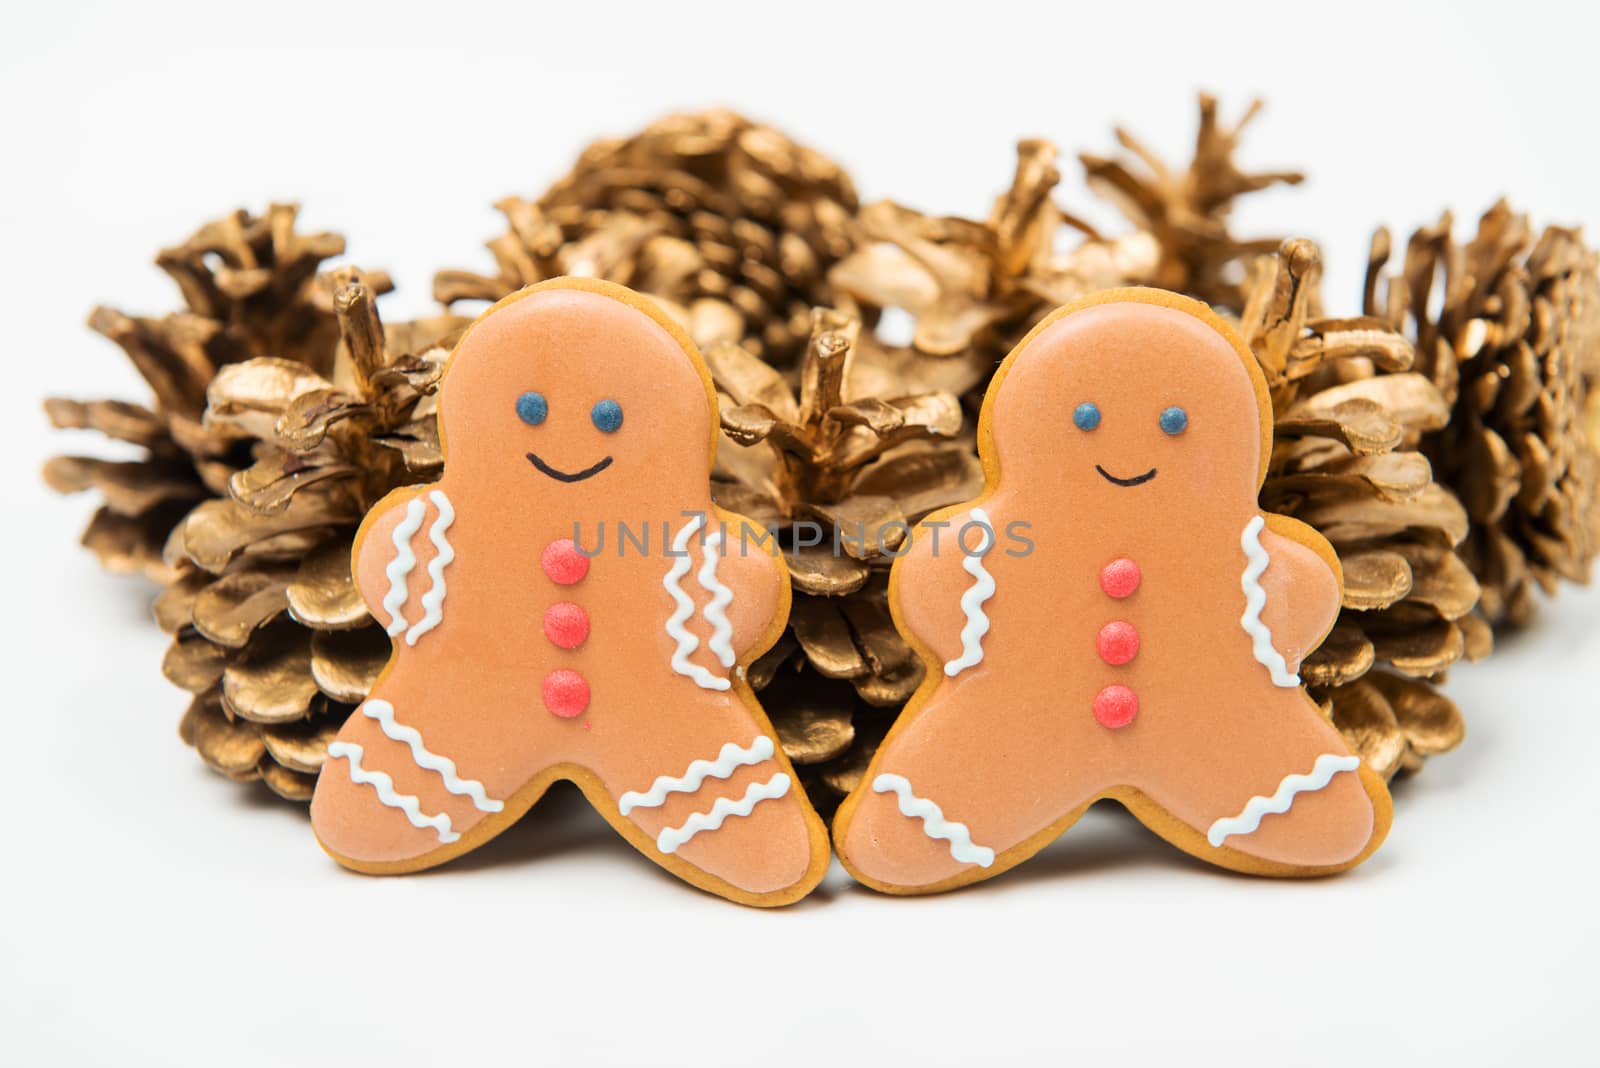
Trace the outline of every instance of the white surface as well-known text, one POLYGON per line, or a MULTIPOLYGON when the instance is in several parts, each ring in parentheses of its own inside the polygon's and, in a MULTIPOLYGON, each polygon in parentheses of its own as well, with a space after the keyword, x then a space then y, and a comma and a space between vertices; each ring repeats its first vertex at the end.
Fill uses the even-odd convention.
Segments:
MULTIPOLYGON (((9 838, 0 869, 0 1060, 13 1065, 1043 1063, 1326 1063, 1357 1057, 1570 1064, 1593 1056, 1597 920, 1594 755, 1600 748, 1600 594, 1567 593, 1532 632, 1451 681, 1472 727, 1467 745, 1398 789, 1395 832, 1372 863, 1340 879, 1292 885, 1227 876, 1186 860, 1123 818, 1097 814, 1031 864, 986 886, 934 900, 889 900, 852 886, 836 869, 813 899, 776 915, 741 909, 685 888, 634 854, 570 792, 473 857, 432 875, 382 881, 343 874, 315 848, 300 811, 209 775, 173 733, 184 699, 155 670, 166 641, 146 620, 147 590, 103 575, 71 545, 88 505, 52 498, 30 475, 49 452, 82 446, 44 431, 37 398, 48 392, 142 396, 120 353, 80 325, 92 303, 159 312, 175 301, 149 257, 213 214, 276 197, 303 199, 307 225, 342 229, 359 261, 395 270, 394 314, 424 310, 433 268, 487 264, 477 244, 500 230, 493 199, 541 189, 591 136, 628 131, 665 108, 725 102, 776 122, 851 166, 865 195, 976 215, 1009 179, 1015 138, 1043 134, 1071 149, 1108 150, 1110 123, 1123 120, 1172 155, 1190 139, 1193 85, 1220 90, 1231 115, 1257 90, 1271 99, 1243 157, 1252 164, 1306 166, 1312 182, 1249 205, 1245 228, 1304 232, 1325 242, 1333 309, 1354 310, 1369 225, 1412 226, 1449 203, 1470 219, 1503 190, 1544 219, 1600 222, 1589 106, 1597 97, 1594 8, 1454 4, 1413 16, 1394 4, 1173 9, 1104 5, 1090 18, 1028 13, 991 3, 890 17, 864 5, 729 6, 707 18, 680 4, 539 18, 532 3, 481 13, 464 4, 362 24, 344 5, 280 3, 250 14, 212 3, 178 17, 150 5, 8 4, 3 15, 0 293, 6 310, 5 456, 20 463, 6 512, 6 773, 0 792, 9 838)), ((1069 155, 1062 202, 1087 203, 1069 155)))

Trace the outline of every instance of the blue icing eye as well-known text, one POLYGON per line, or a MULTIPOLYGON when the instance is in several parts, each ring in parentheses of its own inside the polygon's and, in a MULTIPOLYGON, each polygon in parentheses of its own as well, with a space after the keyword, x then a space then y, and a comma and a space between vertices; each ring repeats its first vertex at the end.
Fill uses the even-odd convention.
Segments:
POLYGON ((596 428, 606 433, 613 433, 621 427, 623 419, 623 412, 621 406, 612 399, 604 399, 594 405, 591 412, 591 418, 596 428))
POLYGON ((1172 406, 1162 411, 1159 418, 1159 423, 1162 431, 1169 435, 1177 435, 1183 433, 1187 426, 1188 421, 1186 412, 1182 407, 1172 406))
POLYGON ((544 422, 548 413, 548 406, 545 398, 540 392, 528 391, 518 396, 516 403, 516 411, 519 418, 525 423, 532 426, 538 426, 544 422))
POLYGON ((1091 402, 1085 402, 1080 404, 1074 409, 1073 422, 1078 429, 1085 431, 1094 431, 1101 422, 1101 413, 1098 407, 1091 402))

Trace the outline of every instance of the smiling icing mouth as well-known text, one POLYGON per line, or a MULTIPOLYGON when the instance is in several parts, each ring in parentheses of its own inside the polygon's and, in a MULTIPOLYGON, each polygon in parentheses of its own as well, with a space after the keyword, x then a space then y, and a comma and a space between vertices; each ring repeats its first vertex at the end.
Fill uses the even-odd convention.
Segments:
POLYGON ((1124 487, 1138 486, 1151 480, 1157 475, 1157 470, 1152 468, 1142 474, 1128 478, 1120 478, 1109 473, 1097 463, 1094 468, 1103 478, 1116 485, 1124 487))
POLYGON ((608 456, 591 466, 575 473, 564 472, 549 465, 531 451, 525 454, 532 465, 542 473, 558 481, 569 483, 581 481, 596 475, 611 465, 614 457, 608 456))

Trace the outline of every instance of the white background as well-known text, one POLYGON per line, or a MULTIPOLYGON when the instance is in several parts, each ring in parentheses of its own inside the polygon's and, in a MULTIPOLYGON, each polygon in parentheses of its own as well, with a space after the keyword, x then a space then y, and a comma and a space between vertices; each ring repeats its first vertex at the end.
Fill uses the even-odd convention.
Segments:
POLYGON ((937 900, 888 900, 853 886, 837 868, 811 900, 778 914, 743 909, 685 888, 633 853, 573 794, 552 798, 502 840, 442 872, 382 881, 344 874, 315 847, 301 810, 211 776, 174 736, 184 699, 155 670, 166 641, 147 620, 148 588, 102 575, 73 544, 89 503, 51 497, 34 475, 49 452, 88 445, 47 431, 37 402, 46 393, 143 397, 120 353, 81 325, 94 303, 159 313, 176 301, 152 254, 232 207, 299 198, 308 227, 341 229, 360 263, 390 267, 401 287, 384 305, 395 316, 427 310, 433 269, 489 264, 478 244, 500 230, 494 199, 541 190, 593 136, 628 132, 667 109, 726 103, 776 123, 848 165, 865 196, 980 217, 1011 175, 1013 141, 1038 134, 1064 146, 1063 204, 1087 204, 1071 150, 1109 151, 1111 123, 1123 120, 1171 157, 1188 151, 1196 86, 1218 90, 1230 115, 1260 92, 1271 102, 1243 152, 1248 164, 1308 168, 1307 186, 1253 199, 1239 221, 1246 231, 1306 234, 1324 243, 1331 311, 1355 310, 1369 226, 1383 220, 1401 233, 1449 205, 1468 221, 1503 192, 1543 220, 1600 223, 1593 7, 1457 3, 1415 13, 1398 4, 1098 5, 1085 14, 984 1, 959 7, 741 3, 698 12, 689 4, 476 7, 463 3, 361 16, 345 3, 198 6, 13 4, 0 13, 0 222, 7 492, 3 827, 0 867, 0 1059, 10 1064, 661 1064, 1399 1062, 1430 1050, 1467 1062, 1585 1062, 1597 1041, 1594 751, 1600 742, 1600 595, 1567 592, 1537 628, 1451 680, 1472 730, 1465 746, 1397 788, 1397 824, 1383 852, 1346 878, 1294 885, 1224 875, 1190 862, 1117 815, 1097 814, 1023 870, 937 900))

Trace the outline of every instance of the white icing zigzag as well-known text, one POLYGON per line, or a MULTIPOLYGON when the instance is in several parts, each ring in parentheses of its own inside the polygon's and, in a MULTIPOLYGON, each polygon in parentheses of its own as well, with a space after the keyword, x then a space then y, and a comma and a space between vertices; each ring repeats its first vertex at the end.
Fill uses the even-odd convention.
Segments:
POLYGON ((690 662, 689 657, 698 647, 699 639, 684 627, 684 623, 695 613, 694 601, 683 591, 680 583, 691 567, 688 540, 701 528, 704 516, 696 515, 676 535, 673 542, 674 560, 662 583, 676 604, 676 609, 666 622, 666 632, 677 644, 671 659, 672 671, 691 679, 700 688, 723 691, 732 686, 728 679, 717 677, 700 665, 690 662))
POLYGON ((1212 847, 1220 847, 1229 836, 1250 834, 1257 830, 1264 815, 1288 813, 1298 793, 1318 791, 1326 787, 1336 773, 1356 770, 1360 764, 1360 758, 1353 755, 1323 754, 1317 758, 1312 772, 1308 774, 1292 774, 1285 777, 1272 797, 1256 796, 1251 798, 1237 817, 1219 819, 1210 826, 1207 837, 1212 847))
POLYGON ((700 759, 692 762, 682 777, 663 775, 657 778, 646 792, 628 791, 619 798, 619 812, 625 816, 636 808, 653 808, 664 804, 668 794, 696 792, 707 778, 726 779, 739 767, 761 763, 773 756, 775 749, 770 738, 761 735, 747 749, 730 742, 723 745, 715 761, 700 759))
POLYGON ((482 783, 475 780, 459 778, 453 761, 427 749, 418 730, 397 722, 392 704, 380 699, 366 701, 361 710, 366 716, 378 722, 384 734, 391 739, 406 744, 410 749, 414 762, 421 768, 437 773, 448 791, 456 795, 469 797, 480 811, 494 813, 502 811, 505 805, 500 801, 489 798, 482 783))
POLYGON ((451 829, 451 821, 447 814, 425 815, 421 812, 419 799, 414 796, 398 793, 394 788, 392 778, 381 771, 368 771, 361 766, 363 748, 355 743, 335 742, 328 747, 328 758, 347 758, 349 765, 351 780, 358 784, 373 785, 382 805, 402 810, 414 827, 435 829, 440 843, 447 844, 457 841, 461 836, 451 829))
POLYGON ((705 618, 712 624, 713 632, 707 646, 725 667, 733 667, 735 656, 731 642, 733 627, 724 610, 733 600, 733 591, 717 579, 716 572, 719 559, 722 535, 719 531, 707 538, 704 547, 705 561, 697 576, 700 586, 713 595, 704 612, 705 618))
MULTIPOLYGON (((947 662, 944 667, 945 675, 952 677, 983 660, 981 641, 990 628, 990 622, 982 606, 996 591, 995 581, 983 564, 981 554, 966 554, 962 566, 973 579, 973 583, 963 595, 960 602, 966 621, 961 631, 962 651, 958 657, 947 662)), ((989 518, 982 508, 974 507, 971 511, 974 520, 987 530, 989 550, 996 544, 994 530, 989 518)))
POLYGON ((922 820, 925 834, 932 838, 950 841, 950 853, 955 860, 966 863, 975 863, 984 868, 991 866, 996 858, 993 849, 977 845, 972 841, 969 830, 963 823, 945 820, 941 807, 930 800, 917 797, 912 791, 909 781, 903 776, 885 773, 877 776, 872 783, 874 791, 880 793, 894 792, 897 796, 899 809, 903 816, 922 820))
POLYGON ((1279 687, 1298 687, 1301 681, 1298 675, 1289 671, 1284 657, 1274 646, 1270 629, 1259 619, 1266 602, 1266 593, 1259 580, 1269 564, 1269 556, 1260 543, 1260 534, 1265 525, 1263 517, 1258 515, 1252 518, 1246 526, 1241 537, 1241 544, 1248 561, 1240 584, 1246 596, 1246 609, 1241 619, 1241 625, 1251 639, 1254 658, 1269 670, 1272 683, 1279 687))
POLYGON ((401 612, 408 597, 407 578, 417 562, 409 540, 420 529, 426 510, 426 504, 420 496, 409 501, 405 517, 394 529, 392 539, 396 555, 384 571, 389 580, 389 587, 381 606, 392 616, 386 631, 391 637, 406 631, 407 623, 401 612))
POLYGON ((439 625, 442 620, 442 605, 447 592, 443 571, 455 558, 455 551, 446 537, 446 532, 455 520, 455 513, 447 496, 441 490, 433 490, 428 495, 438 510, 438 515, 429 531, 429 537, 438 552, 427 568, 431 584, 420 601, 425 613, 423 618, 411 626, 406 635, 407 645, 415 646, 420 637, 439 625))
POLYGON ((748 817, 759 802, 783 797, 789 790, 791 783, 789 775, 780 772, 765 783, 751 783, 740 801, 733 801, 727 798, 719 798, 708 813, 695 813, 680 827, 663 829, 657 837, 657 847, 662 853, 671 854, 701 831, 717 831, 728 816, 748 817))

